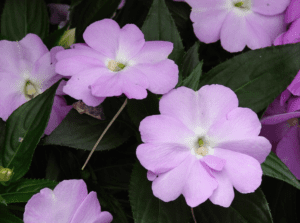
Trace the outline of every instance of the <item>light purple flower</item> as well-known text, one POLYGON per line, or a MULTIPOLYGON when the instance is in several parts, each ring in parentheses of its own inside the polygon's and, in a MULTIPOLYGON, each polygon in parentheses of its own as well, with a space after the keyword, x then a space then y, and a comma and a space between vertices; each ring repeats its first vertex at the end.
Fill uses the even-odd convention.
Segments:
POLYGON ((264 162, 271 149, 271 144, 266 138, 258 136, 261 128, 261 124, 256 114, 251 109, 238 107, 238 98, 232 90, 222 85, 206 85, 196 92, 186 87, 179 87, 162 96, 159 104, 160 114, 147 117, 141 121, 139 129, 144 143, 138 146, 136 153, 141 164, 148 170, 147 178, 152 181, 153 195, 166 202, 174 200, 182 194, 189 206, 195 207, 209 199, 215 204, 225 207, 229 207, 234 197, 234 188, 241 193, 252 193, 260 186, 262 178, 262 170, 260 164, 264 162))
POLYGON ((83 35, 86 44, 75 44, 69 49, 58 53, 56 57, 58 60, 56 67, 56 71, 60 74, 66 76, 72 76, 63 89, 64 92, 72 97, 82 101, 89 106, 97 106, 107 97, 118 96, 124 93, 128 98, 143 99, 147 97, 147 89, 156 94, 165 94, 177 85, 178 79, 178 66, 167 57, 171 52, 173 48, 173 43, 164 41, 151 41, 145 42, 144 36, 140 29, 134 24, 127 24, 121 29, 115 21, 110 19, 103 19, 88 26, 83 35))
POLYGON ((41 189, 39 193, 32 196, 30 200, 26 203, 23 219, 25 223, 36 223, 40 222, 47 223, 110 223, 114 217, 107 211, 101 212, 101 208, 97 196, 96 192, 92 192, 88 193, 86 185, 83 180, 64 180, 55 187, 53 191, 48 188, 41 189))
MULTIPOLYGON (((0 103, 2 107, 0 111, 0 116, 5 122, 13 111, 26 102, 45 91, 63 77, 55 73, 55 65, 57 61, 55 58, 56 53, 63 50, 63 47, 54 47, 49 51, 40 38, 34 34, 27 34, 22 40, 15 42, 4 40, 0 41, 0 96, 0 103)), ((61 95, 63 95, 62 89, 65 83, 63 80, 57 90, 52 109, 48 125, 45 131, 45 134, 50 134, 60 123, 73 106, 67 106, 67 105, 64 99, 61 95)))
POLYGON ((224 49, 230 52, 235 52, 242 51, 246 45, 251 49, 256 49, 271 46, 275 38, 281 33, 286 30, 286 25, 284 22, 284 15, 283 13, 289 4, 291 0, 277 0, 275 1, 261 0, 197 0, 185 0, 192 8, 190 19, 192 20, 195 34, 199 40, 205 43, 212 43, 221 40, 221 44, 224 49))

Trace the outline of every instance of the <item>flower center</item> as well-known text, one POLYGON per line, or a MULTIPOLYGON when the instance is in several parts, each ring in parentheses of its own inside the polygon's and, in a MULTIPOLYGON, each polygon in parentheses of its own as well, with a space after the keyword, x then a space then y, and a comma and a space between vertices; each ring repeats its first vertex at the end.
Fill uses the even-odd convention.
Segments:
POLYGON ((108 63, 108 69, 114 72, 116 72, 120 71, 126 67, 127 66, 123 64, 113 60, 110 60, 108 63))
POLYGON ((233 5, 235 6, 233 7, 236 7, 242 10, 247 11, 251 9, 251 0, 246 0, 237 2, 235 1, 233 5))
POLYGON ((204 144, 203 139, 200 138, 198 141, 199 147, 195 149, 196 154, 203 156, 207 155, 209 153, 209 149, 206 147, 204 147, 204 144))
POLYGON ((26 97, 30 99, 34 98, 35 97, 39 94, 37 89, 33 83, 32 83, 28 80, 25 85, 25 90, 24 88, 25 96, 26 97))
POLYGON ((292 118, 288 120, 287 121, 290 126, 298 126, 299 124, 298 118, 292 118))

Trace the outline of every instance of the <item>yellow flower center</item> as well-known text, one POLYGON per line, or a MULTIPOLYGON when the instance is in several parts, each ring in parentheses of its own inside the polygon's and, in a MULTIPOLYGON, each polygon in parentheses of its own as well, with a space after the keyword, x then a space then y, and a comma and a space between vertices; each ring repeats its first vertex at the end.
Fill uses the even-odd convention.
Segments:
POLYGON ((125 65, 116 61, 112 60, 111 59, 108 63, 108 66, 107 66, 109 70, 114 71, 112 72, 117 72, 125 68, 125 65))

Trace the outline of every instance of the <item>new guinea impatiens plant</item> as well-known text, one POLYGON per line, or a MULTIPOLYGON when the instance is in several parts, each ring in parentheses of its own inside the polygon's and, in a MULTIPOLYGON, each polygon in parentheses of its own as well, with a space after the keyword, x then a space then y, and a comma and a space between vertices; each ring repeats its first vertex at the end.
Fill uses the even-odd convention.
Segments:
POLYGON ((142 120, 139 128, 143 143, 137 147, 137 157, 143 166, 149 171, 148 179, 153 181, 152 186, 153 194, 160 199, 167 202, 177 199, 181 193, 189 206, 194 207, 198 206, 209 198, 212 203, 228 208, 234 199, 234 192, 233 187, 241 193, 252 193, 260 186, 262 179, 262 170, 260 164, 264 162, 271 149, 271 144, 265 137, 259 136, 261 125, 256 113, 250 109, 238 107, 238 100, 236 94, 230 89, 221 85, 206 85, 195 92, 188 88, 182 87, 172 90, 161 98, 159 105, 160 115, 149 116, 142 120))

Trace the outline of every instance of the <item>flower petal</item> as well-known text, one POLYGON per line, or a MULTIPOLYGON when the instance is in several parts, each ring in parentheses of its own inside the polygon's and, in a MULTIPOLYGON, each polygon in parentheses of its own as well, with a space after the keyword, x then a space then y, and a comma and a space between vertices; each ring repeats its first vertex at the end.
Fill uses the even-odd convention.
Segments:
POLYGON ((300 117, 300 112, 288 112, 290 113, 285 113, 281 114, 268 116, 261 119, 261 123, 264 125, 273 125, 281 123, 286 121, 292 118, 295 118, 300 117))
POLYGON ((281 160, 289 169, 296 177, 296 178, 300 180, 300 141, 299 130, 300 129, 295 126, 294 126, 289 129, 288 133, 284 136, 278 144, 276 149, 276 153, 277 155, 281 160))
POLYGON ((157 175, 158 174, 156 174, 151 171, 147 171, 147 179, 150 181, 154 181, 156 179, 157 175))
POLYGON ((239 107, 234 109, 228 113, 225 120, 224 119, 214 123, 210 128, 208 132, 207 131, 207 136, 211 137, 218 143, 235 140, 258 136, 260 132, 261 128, 261 124, 256 113, 248 108, 243 108, 239 107))
POLYGON ((163 115, 153 115, 145 118, 140 122, 139 130, 141 134, 141 138, 143 142, 148 143, 175 143, 185 145, 185 139, 191 137, 195 135, 193 131, 189 130, 185 125, 175 118, 169 116, 163 115))
POLYGON ((173 48, 173 43, 165 41, 147 41, 139 52, 132 58, 131 58, 129 63, 137 64, 146 63, 154 63, 167 59, 169 54, 172 52, 173 48))
MULTIPOLYGON (((156 175, 167 172, 180 165, 187 156, 191 155, 189 149, 181 145, 173 143, 156 144, 150 143, 146 143, 138 146, 136 152, 137 157, 143 167, 144 166, 147 170, 149 170, 156 175)), ((149 175, 150 179, 153 179, 154 175, 149 175)))
POLYGON ((205 156, 200 160, 203 162, 208 166, 213 169, 219 171, 221 171, 226 163, 227 162, 223 159, 221 159, 215 156, 211 155, 207 155, 205 156))
POLYGON ((300 18, 300 2, 297 0, 291 0, 291 1, 288 7, 287 8, 285 15, 285 21, 286 23, 290 23, 294 21, 299 18, 300 18))
POLYGON ((190 168, 188 176, 185 182, 184 188, 182 193, 187 203, 190 207, 195 207, 206 201, 212 194, 215 189, 217 188, 218 184, 216 180, 212 177, 202 165, 199 161, 195 161, 197 162, 192 162, 191 168, 190 168))
POLYGON ((241 193, 251 193, 255 191, 260 185, 262 180, 262 171, 260 163, 254 158, 250 156, 240 153, 232 151, 219 148, 215 148, 214 156, 221 158, 226 160, 226 164, 222 171, 230 180, 232 184, 235 188, 237 190, 241 193))
POLYGON ((255 12, 260 14, 269 16, 279 14, 284 12, 290 3, 290 0, 276 0, 276 3, 275 1, 263 0, 251 0, 251 9, 255 12))
POLYGON ((269 154, 271 150, 271 146, 272 146, 268 139, 264 137, 258 136, 259 137, 248 138, 244 139, 221 142, 222 143, 218 144, 218 148, 220 148, 233 151, 240 153, 245 154, 252 157, 256 159, 261 163, 263 163, 269 154))
POLYGON ((105 97, 120 96, 123 92, 122 88, 123 84, 123 79, 122 81, 121 73, 114 73, 109 71, 106 73, 97 78, 91 86, 91 90, 92 94, 93 95, 97 97, 105 97))
POLYGON ((83 34, 83 38, 88 45, 102 54, 112 59, 115 59, 117 54, 116 55, 119 45, 120 28, 118 24, 118 23, 111 19, 102 19, 104 20, 97 21, 93 23, 87 27, 83 34))
POLYGON ((212 203, 216 205, 219 205, 223 207, 229 207, 231 204, 234 198, 234 193, 233 186, 230 180, 226 174, 225 175, 223 171, 217 171, 211 170, 213 176, 214 176, 218 183, 218 187, 213 191, 213 193, 209 198, 212 203))
MULTIPOLYGON (((178 166, 171 170, 165 173, 161 174, 153 181, 152 186, 153 194, 158 198, 166 202, 172 201, 178 198, 183 191, 191 169, 194 163, 198 161, 195 157, 191 156, 187 156, 185 160, 178 166)), ((188 187, 186 190, 187 195, 189 195, 188 192, 188 187)))
POLYGON ((178 72, 179 74, 178 66, 171 60, 167 59, 157 63, 151 64, 139 64, 135 65, 135 68, 139 69, 142 73, 144 73, 147 78, 149 82, 149 88, 148 86, 149 91, 150 91, 156 94, 164 94, 168 92, 175 87, 178 82, 178 72))
POLYGON ((207 10, 203 11, 199 11, 196 9, 192 9, 192 11, 190 15, 190 19, 194 22, 193 26, 195 34, 200 41, 206 43, 210 43, 218 41, 220 37, 221 28, 226 17, 228 13, 227 9, 221 8, 214 8, 207 10))
POLYGON ((120 30, 119 43, 118 52, 117 50, 116 58, 111 58, 116 60, 121 63, 125 63, 131 59, 133 57, 141 50, 145 43, 145 40, 144 35, 141 31, 136 25, 132 24, 127 24, 120 30))
POLYGON ((296 96, 300 96, 300 72, 299 70, 297 74, 291 83, 287 88, 290 92, 291 93, 296 96))
MULTIPOLYGON (((86 197, 77 210, 72 219, 71 223, 89 223, 100 222, 100 221, 101 209, 97 196, 96 192, 92 191, 86 197)), ((106 222, 111 222, 113 218, 111 214, 109 212, 108 215, 110 215, 110 218, 105 220, 108 220, 104 222, 106 222)), ((101 218, 103 218, 102 215, 101 218)), ((103 222, 105 221, 101 221, 102 222, 103 222)))
POLYGON ((82 180, 64 180, 57 185, 53 191, 48 188, 44 188, 38 193, 32 196, 25 206, 24 219, 24 223, 37 222, 44 222, 48 223, 57 222, 70 222, 77 209, 83 201, 87 195, 87 188, 85 182, 82 180))
POLYGON ((63 92, 74 98, 78 100, 82 100, 86 105, 91 106, 96 106, 103 102, 105 98, 103 97, 97 97, 91 94, 91 89, 88 87, 91 86, 98 78, 99 80, 99 73, 102 74, 100 73, 106 72, 107 68, 97 68, 95 69, 91 69, 80 72, 76 75, 72 76, 71 78, 66 84, 63 89, 63 92))

